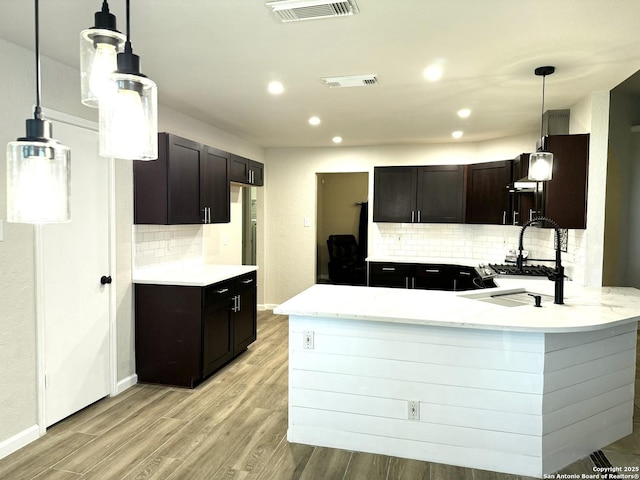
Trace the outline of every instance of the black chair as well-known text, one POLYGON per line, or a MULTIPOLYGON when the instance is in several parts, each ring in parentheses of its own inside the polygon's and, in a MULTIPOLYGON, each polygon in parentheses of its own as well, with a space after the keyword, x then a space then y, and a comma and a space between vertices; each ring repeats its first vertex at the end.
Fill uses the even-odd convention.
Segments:
POLYGON ((331 282, 337 284, 362 285, 366 285, 366 266, 364 258, 362 258, 361 253, 354 235, 348 234, 330 235, 327 240, 327 244, 329 252, 329 277, 331 282))

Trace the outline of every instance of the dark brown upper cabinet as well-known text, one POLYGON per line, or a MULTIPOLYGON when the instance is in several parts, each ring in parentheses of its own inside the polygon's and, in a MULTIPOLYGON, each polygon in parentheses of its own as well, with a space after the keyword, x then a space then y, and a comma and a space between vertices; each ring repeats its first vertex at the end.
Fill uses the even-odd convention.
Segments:
POLYGON ((168 133, 159 133, 159 150, 158 159, 154 161, 134 161, 134 224, 183 224, 228 223, 230 219, 229 153, 168 133))
POLYGON ((464 203, 464 167, 460 165, 444 165, 440 166, 374 167, 374 205, 373 218, 374 222, 416 223, 459 223, 463 221, 464 203))
POLYGON ((264 186, 264 164, 234 154, 230 154, 230 180, 234 182, 255 186, 264 186))
POLYGON ((507 160, 466 165, 466 202, 465 223, 478 224, 496 224, 501 225, 514 224, 515 218, 512 208, 512 202, 513 198, 508 189, 513 180, 513 161, 507 160))
POLYGON ((580 134, 578 135, 552 135, 543 138, 543 147, 554 154, 552 180, 545 183, 542 195, 544 215, 555 221, 561 228, 576 229, 586 229, 587 202, 588 163, 589 151, 589 134, 580 134))

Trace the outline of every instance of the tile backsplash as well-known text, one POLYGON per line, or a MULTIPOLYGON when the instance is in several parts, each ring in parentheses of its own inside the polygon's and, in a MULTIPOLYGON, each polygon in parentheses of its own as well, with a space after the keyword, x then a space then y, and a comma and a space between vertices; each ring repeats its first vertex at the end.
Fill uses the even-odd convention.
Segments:
MULTIPOLYGON (((521 227, 497 225, 433 224, 374 223, 371 231, 373 239, 373 254, 380 256, 400 256, 451 259, 472 259, 482 263, 503 263, 508 250, 517 250, 521 227)), ((568 276, 576 281, 584 281, 584 248, 585 230, 568 230, 567 252, 561 255, 568 276)), ((555 259, 554 242, 554 230, 530 227, 525 231, 524 248, 529 251, 530 258, 541 259, 555 259)))
POLYGON ((202 264, 204 256, 203 251, 203 225, 133 225, 132 244, 133 268, 137 270, 154 268, 155 269, 170 270, 183 267, 202 264))

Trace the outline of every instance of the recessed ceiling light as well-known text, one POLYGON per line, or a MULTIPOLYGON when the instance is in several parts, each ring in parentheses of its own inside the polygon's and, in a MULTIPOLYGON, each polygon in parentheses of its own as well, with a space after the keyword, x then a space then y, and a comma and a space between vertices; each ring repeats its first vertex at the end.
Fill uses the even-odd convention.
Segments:
POLYGON ((342 137, 338 136, 334 136, 332 139, 333 142, 337 144, 342 142, 342 137))
POLYGON ((470 116, 471 112, 471 110, 467 108, 463 108, 463 109, 458 110, 457 115, 461 118, 467 118, 470 116))
POLYGON ((284 86, 279 82, 277 81, 273 81, 269 83, 268 87, 268 91, 272 94, 277 95, 283 93, 284 89, 284 86))
POLYGON ((433 82, 437 81, 441 79, 443 75, 443 67, 438 64, 433 64, 425 69, 423 72, 424 77, 429 81, 433 82))
POLYGON ((308 119, 309 124, 310 124, 315 126, 320 124, 321 122, 320 118, 316 116, 313 116, 308 119))
POLYGON ((463 131, 455 131, 451 134, 454 139, 458 139, 462 137, 463 135, 463 131))

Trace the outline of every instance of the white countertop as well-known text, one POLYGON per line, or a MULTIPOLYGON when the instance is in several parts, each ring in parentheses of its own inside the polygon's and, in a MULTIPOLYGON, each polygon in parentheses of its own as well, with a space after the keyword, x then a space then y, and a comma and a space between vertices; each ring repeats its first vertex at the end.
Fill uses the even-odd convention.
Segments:
POLYGON ((498 288, 460 292, 455 292, 329 285, 315 285, 277 307, 273 313, 293 315, 336 318, 482 329, 537 332, 575 332, 601 329, 606 326, 640 320, 640 290, 628 287, 586 288, 571 282, 565 282, 565 305, 556 305, 551 301, 543 301, 541 309, 533 307, 533 298, 530 305, 508 307, 480 301, 469 297, 485 293, 490 294, 526 291, 553 296, 554 282, 542 279, 523 279, 510 277, 496 279, 498 288))
POLYGON ((168 285, 181 286, 198 286, 202 287, 216 283, 248 273, 257 270, 258 266, 244 265, 220 265, 205 264, 201 265, 170 270, 162 270, 154 269, 134 271, 132 277, 133 283, 142 284, 168 285))

